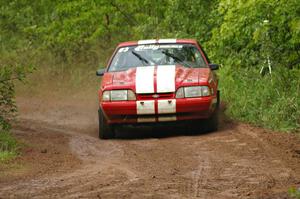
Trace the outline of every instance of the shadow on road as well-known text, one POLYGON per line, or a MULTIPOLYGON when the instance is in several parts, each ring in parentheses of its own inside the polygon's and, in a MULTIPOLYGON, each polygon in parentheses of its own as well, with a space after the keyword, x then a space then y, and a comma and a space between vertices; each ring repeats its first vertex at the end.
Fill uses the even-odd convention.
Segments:
POLYGON ((225 116, 223 112, 220 115, 220 119, 218 131, 210 132, 206 131, 204 122, 198 121, 183 124, 171 123, 165 125, 159 126, 148 126, 150 125, 144 126, 124 126, 116 128, 116 139, 136 139, 159 138, 164 138, 182 136, 199 136, 203 135, 208 134, 218 133, 226 130, 235 128, 236 124, 225 116), (195 122, 199 124, 195 125, 195 122))

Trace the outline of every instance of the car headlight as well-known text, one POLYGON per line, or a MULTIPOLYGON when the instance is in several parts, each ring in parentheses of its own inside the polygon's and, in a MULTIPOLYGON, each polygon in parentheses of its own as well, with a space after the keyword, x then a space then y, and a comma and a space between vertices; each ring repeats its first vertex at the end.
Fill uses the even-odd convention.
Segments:
POLYGON ((105 101, 110 101, 110 91, 104 91, 102 95, 102 100, 105 101))
POLYGON ((210 90, 208 86, 192 86, 188 87, 182 87, 177 90, 176 94, 176 98, 191 98, 195 97, 210 96, 210 90))
POLYGON ((121 101, 136 100, 136 97, 133 91, 131 90, 112 90, 108 91, 104 91, 102 95, 102 100, 105 101, 121 101))

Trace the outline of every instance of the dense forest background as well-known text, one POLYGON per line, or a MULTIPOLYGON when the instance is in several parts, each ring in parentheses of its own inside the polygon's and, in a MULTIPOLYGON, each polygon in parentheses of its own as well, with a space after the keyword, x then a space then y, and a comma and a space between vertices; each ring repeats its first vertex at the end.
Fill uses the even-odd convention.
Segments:
POLYGON ((28 72, 33 72, 26 84, 30 87, 38 87, 50 82, 54 85, 53 89, 60 89, 63 82, 68 82, 69 86, 77 89, 90 84, 93 90, 96 81, 95 70, 99 67, 104 65, 115 47, 121 41, 157 38, 194 38, 198 40, 207 52, 212 62, 222 64, 219 72, 222 99, 226 104, 226 114, 234 119, 273 129, 285 131, 298 131, 300 126, 300 0, 292 0, 162 0, 158 1, 148 0, 101 0, 87 1, 83 0, 71 1, 49 0, 34 1, 30 0, 1 0, 0 5, 0 105, 1 110, 0 121, 2 131, 10 128, 10 122, 16 110, 14 99, 15 85, 15 79, 23 80, 28 72))

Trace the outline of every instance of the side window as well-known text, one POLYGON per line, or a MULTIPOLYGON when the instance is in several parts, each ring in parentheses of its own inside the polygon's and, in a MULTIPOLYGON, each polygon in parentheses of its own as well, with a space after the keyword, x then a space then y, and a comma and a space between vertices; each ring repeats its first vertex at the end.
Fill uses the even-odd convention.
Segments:
POLYGON ((197 44, 201 47, 200 48, 202 51, 208 62, 208 63, 212 63, 211 62, 208 56, 207 55, 207 54, 199 43, 197 44))
POLYGON ((196 65, 200 66, 201 68, 201 66, 205 66, 206 64, 201 54, 198 49, 194 47, 195 48, 192 48, 193 53, 196 61, 196 65))

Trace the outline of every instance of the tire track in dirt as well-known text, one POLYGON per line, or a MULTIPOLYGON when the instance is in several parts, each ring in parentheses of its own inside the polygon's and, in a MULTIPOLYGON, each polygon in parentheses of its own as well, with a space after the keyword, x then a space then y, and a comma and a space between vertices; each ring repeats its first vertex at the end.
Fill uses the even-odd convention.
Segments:
MULTIPOLYGON (((84 190, 92 194, 92 191, 87 191, 93 188, 94 184, 98 179, 103 180, 99 185, 103 185, 103 187, 120 185, 125 183, 133 181, 136 177, 134 173, 120 164, 117 160, 123 155, 122 151, 113 141, 100 143, 98 139, 89 136, 68 131, 67 133, 64 129, 52 128, 44 124, 42 125, 45 127, 34 126, 35 131, 36 130, 44 131, 46 133, 66 133, 71 135, 70 146, 71 149, 77 157, 81 159, 84 163, 82 168, 69 173, 58 176, 53 176, 40 179, 36 179, 26 182, 22 182, 1 188, 1 192, 0 196, 4 198, 11 197, 24 198, 37 198, 41 197, 46 198, 52 198, 53 196, 68 197, 73 198, 84 190), (114 175, 106 175, 109 173, 114 173, 114 175), (67 189, 66 194, 62 193, 67 189), (103 170, 105 175, 102 177, 103 170), (108 184, 112 182, 112 185, 108 184)), ((31 125, 35 122, 29 121, 31 125)))

